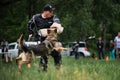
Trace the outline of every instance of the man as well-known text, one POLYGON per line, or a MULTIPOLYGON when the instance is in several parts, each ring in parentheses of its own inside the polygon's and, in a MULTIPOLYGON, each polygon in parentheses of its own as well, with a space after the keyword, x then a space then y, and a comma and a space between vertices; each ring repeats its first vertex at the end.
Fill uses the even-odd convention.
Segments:
POLYGON ((42 42, 43 41, 45 40, 46 36, 42 35, 41 32, 39 32, 41 29, 51 28, 50 27, 54 22, 55 24, 55 22, 60 24, 60 22, 58 18, 57 19, 56 15, 53 14, 53 12, 54 8, 50 5, 49 4, 45 5, 45 6, 43 10, 42 14, 37 14, 32 17, 28 24, 29 38, 30 39, 34 34, 33 28, 36 26, 36 31, 40 33, 38 33, 38 38, 37 36, 38 39, 37 40, 42 42))
POLYGON ((116 58, 119 59, 120 58, 119 54, 120 56, 120 32, 118 32, 118 34, 115 38, 114 40, 115 44, 116 54, 116 58))
POLYGON ((109 50, 110 54, 110 59, 115 59, 115 48, 113 40, 110 40, 109 50))
MULTIPOLYGON (((53 12, 54 8, 50 5, 49 4, 45 5, 42 13, 41 14, 37 14, 32 17, 28 24, 29 37, 29 41, 34 34, 34 29, 32 28, 36 28, 35 29, 38 34, 37 35, 37 39, 38 43, 43 42, 45 39, 47 35, 46 36, 47 32, 46 34, 47 30, 46 32, 47 28, 49 28, 55 23, 59 25, 60 25, 60 21, 59 20, 56 16, 56 15, 53 14, 53 12)), ((48 67, 47 66, 43 64, 46 63, 47 63, 47 56, 41 56, 43 57, 39 60, 41 60, 40 63, 42 63, 44 67, 48 67)), ((58 64, 60 64, 60 61, 62 60, 59 60, 58 64)), ((57 58, 54 60, 58 59, 62 59, 60 58, 57 58)), ((59 32, 62 32, 63 28, 62 30, 59 32)), ((61 56, 62 55, 58 56, 61 57, 61 56)), ((58 55, 57 53, 56 55, 58 55)))
POLYGON ((99 37, 97 43, 98 53, 98 57, 99 59, 103 58, 104 60, 104 57, 103 46, 104 45, 101 37, 99 37))
POLYGON ((79 45, 79 41, 77 41, 77 42, 74 46, 75 59, 77 60, 78 59, 80 54, 78 52, 79 45))
POLYGON ((1 43, 2 55, 2 59, 4 59, 5 55, 6 54, 8 54, 4 52, 8 52, 8 43, 4 38, 3 41, 1 43))

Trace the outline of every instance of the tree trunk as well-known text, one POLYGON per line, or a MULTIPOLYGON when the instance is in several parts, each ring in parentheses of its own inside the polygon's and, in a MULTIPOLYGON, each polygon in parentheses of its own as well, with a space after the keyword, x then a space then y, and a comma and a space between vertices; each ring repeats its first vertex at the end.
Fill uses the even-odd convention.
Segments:
POLYGON ((105 54, 106 48, 106 30, 104 21, 101 21, 100 28, 101 26, 101 36, 104 43, 103 48, 104 50, 103 51, 105 54))
POLYGON ((32 0, 28 0, 28 16, 30 20, 33 15, 33 5, 34 5, 32 0))

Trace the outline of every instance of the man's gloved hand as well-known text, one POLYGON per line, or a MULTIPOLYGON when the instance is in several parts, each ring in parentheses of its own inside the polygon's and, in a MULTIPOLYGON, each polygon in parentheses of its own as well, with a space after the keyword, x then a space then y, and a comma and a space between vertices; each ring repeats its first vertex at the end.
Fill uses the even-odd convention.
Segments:
POLYGON ((28 41, 32 41, 33 39, 33 34, 29 34, 28 41))
POLYGON ((31 38, 33 35, 34 34, 29 34, 29 38, 31 38))

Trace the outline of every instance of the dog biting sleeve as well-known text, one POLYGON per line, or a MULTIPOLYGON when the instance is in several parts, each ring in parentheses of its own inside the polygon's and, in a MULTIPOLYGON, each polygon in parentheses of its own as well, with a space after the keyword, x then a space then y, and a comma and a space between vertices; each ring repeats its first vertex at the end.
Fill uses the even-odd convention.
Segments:
POLYGON ((61 26, 61 24, 55 22, 49 27, 53 28, 51 27, 56 27, 57 28, 57 32, 58 34, 62 33, 64 28, 61 26))

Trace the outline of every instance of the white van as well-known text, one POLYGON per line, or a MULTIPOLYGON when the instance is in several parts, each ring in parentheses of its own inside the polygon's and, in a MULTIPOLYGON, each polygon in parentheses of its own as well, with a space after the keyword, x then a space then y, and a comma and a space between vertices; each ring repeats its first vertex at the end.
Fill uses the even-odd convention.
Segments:
MULTIPOLYGON (((14 43, 9 43, 8 46, 8 54, 9 56, 9 52, 12 56, 13 57, 17 57, 18 55, 18 46, 17 42, 12 42, 14 43)), ((37 45, 37 42, 26 42, 24 43, 28 46, 33 45, 37 45)))

